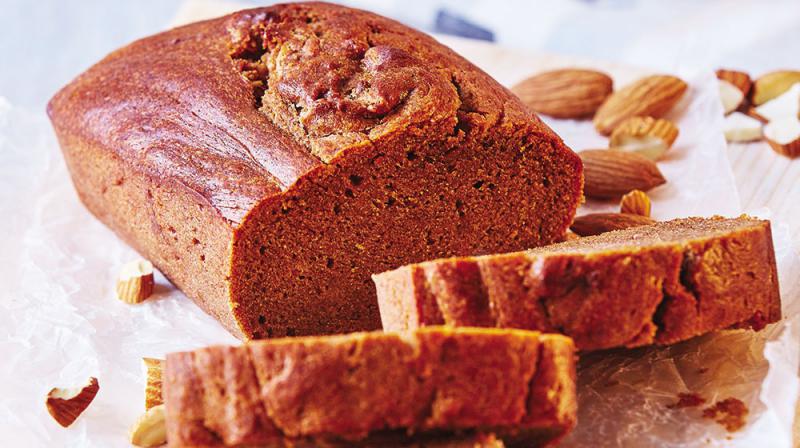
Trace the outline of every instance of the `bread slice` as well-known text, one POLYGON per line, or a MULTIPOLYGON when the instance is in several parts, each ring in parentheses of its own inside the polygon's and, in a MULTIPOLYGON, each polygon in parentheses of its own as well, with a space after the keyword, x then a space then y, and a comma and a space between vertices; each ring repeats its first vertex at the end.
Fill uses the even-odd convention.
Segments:
POLYGON ((303 337, 256 341, 237 347, 218 346, 167 355, 163 389, 170 446, 221 446, 291 444, 322 446, 432 446, 476 433, 493 432, 511 445, 537 446, 558 440, 575 425, 576 407, 574 345, 568 337, 519 330, 431 328, 396 334, 378 332, 322 337, 303 337))
POLYGON ((89 210, 157 266, 172 282, 239 337, 254 338, 346 332, 380 328, 380 318, 370 274, 437 257, 516 250, 552 243, 563 236, 581 197, 582 166, 578 157, 512 94, 479 69, 428 36, 379 15, 325 3, 299 3, 253 9, 175 29, 133 43, 109 55, 56 94, 47 107, 78 194, 89 210))
POLYGON ((760 328, 781 318, 781 310, 777 272, 769 222, 744 216, 732 219, 719 217, 680 219, 583 238, 524 252, 474 257, 453 258, 414 264, 374 276, 384 329, 391 331, 433 325, 442 325, 520 328, 561 333, 572 337, 580 350, 588 350, 673 343, 712 331, 735 327, 760 328))

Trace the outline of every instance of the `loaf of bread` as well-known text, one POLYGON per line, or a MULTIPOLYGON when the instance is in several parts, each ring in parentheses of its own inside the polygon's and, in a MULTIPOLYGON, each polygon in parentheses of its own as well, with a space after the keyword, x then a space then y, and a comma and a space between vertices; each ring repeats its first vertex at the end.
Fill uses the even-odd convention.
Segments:
POLYGON ((163 387, 169 446, 284 446, 436 446, 443 437, 465 438, 476 432, 495 433, 510 446, 538 446, 557 441, 575 425, 576 407, 574 344, 567 337, 520 330, 434 327, 396 334, 378 332, 331 336, 314 336, 253 341, 240 347, 215 347, 167 355, 163 387))
POLYGON ((325 3, 301 3, 249 10, 161 33, 115 51, 62 89, 50 102, 48 110, 78 194, 88 209, 152 262, 178 287, 238 336, 247 338, 344 332, 380 328, 380 318, 370 274, 437 257, 519 250, 551 243, 563 236, 581 197, 582 164, 560 139, 504 88, 479 69, 428 36, 374 14, 325 3))
POLYGON ((428 325, 441 325, 519 328, 561 333, 572 337, 580 350, 587 350, 673 343, 712 331, 734 327, 760 328, 781 318, 781 310, 777 272, 769 222, 744 216, 737 218, 689 218, 611 232, 523 252, 477 257, 454 258, 415 264, 374 276, 383 324, 386 330, 410 329, 428 325))

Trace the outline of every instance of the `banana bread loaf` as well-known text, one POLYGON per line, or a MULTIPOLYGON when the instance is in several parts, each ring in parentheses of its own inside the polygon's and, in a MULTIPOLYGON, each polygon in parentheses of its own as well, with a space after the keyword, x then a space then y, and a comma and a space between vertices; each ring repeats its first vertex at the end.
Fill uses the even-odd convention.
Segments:
POLYGON ((587 350, 673 343, 712 331, 734 327, 760 328, 781 318, 781 308, 775 259, 769 222, 743 216, 738 218, 688 218, 606 233, 523 252, 477 257, 454 258, 415 264, 374 276, 384 329, 393 330, 445 324, 457 326, 508 327, 557 332, 573 337, 579 350, 587 350))
POLYGON ((424 34, 374 14, 325 3, 300 3, 249 10, 167 31, 115 51, 58 92, 47 107, 77 191, 86 208, 150 260, 178 287, 238 336, 247 338, 343 332, 380 328, 380 318, 370 274, 437 257, 525 249, 555 242, 563 235, 581 198, 582 164, 560 138, 487 74, 424 34))
POLYGON ((509 445, 538 446, 557 441, 574 426, 576 410, 574 347, 570 338, 520 330, 431 328, 396 334, 378 332, 331 336, 314 336, 254 341, 239 347, 215 347, 167 355, 163 388, 169 445, 174 446, 222 446, 292 444, 320 446, 381 446, 411 444, 408 440, 432 438, 424 447, 444 436, 463 437, 471 432, 494 432, 509 445))

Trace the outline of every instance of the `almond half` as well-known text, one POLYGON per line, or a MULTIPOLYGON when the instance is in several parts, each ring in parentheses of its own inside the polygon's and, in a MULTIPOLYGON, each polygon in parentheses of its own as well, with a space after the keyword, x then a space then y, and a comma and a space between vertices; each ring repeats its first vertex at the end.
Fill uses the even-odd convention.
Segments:
POLYGON ((723 80, 738 88, 742 93, 745 98, 750 92, 752 84, 751 77, 746 73, 741 71, 725 69, 718 69, 715 74, 719 80, 723 80))
POLYGON ((778 153, 791 158, 795 158, 800 156, 800 120, 796 117, 787 117, 771 122, 764 127, 764 136, 770 146, 778 153))
POLYGON ((578 153, 584 163, 584 194, 589 197, 598 198, 610 198, 619 197, 635 189, 645 191, 665 183, 665 179, 655 163, 646 157, 633 153, 599 149, 601 150, 586 150, 578 153))
POLYGON ((791 88, 795 84, 800 82, 800 71, 792 71, 785 70, 781 71, 775 71, 764 75, 755 80, 752 89, 752 102, 757 106, 765 103, 779 96, 791 88))
POLYGON ((130 440, 132 444, 140 447, 154 447, 166 443, 166 428, 165 405, 161 404, 149 409, 138 419, 130 429, 129 434, 130 440))
POLYGON ((755 108, 755 112, 760 116, 765 118, 768 122, 786 117, 796 117, 800 116, 800 83, 797 83, 780 95, 770 100, 755 108))
POLYGON ((723 106, 724 114, 729 114, 740 107, 745 97, 740 89, 726 80, 718 80, 719 95, 723 106))
POLYGON ((70 426, 78 417, 92 402, 99 390, 99 383, 96 377, 90 377, 84 386, 76 388, 55 388, 51 389, 47 396, 46 405, 47 409, 50 414, 61 426, 66 427, 70 426))
POLYGON ((650 116, 658 118, 669 112, 682 97, 688 88, 687 84, 677 77, 665 75, 653 75, 641 79, 611 94, 597 111, 594 118, 594 126, 602 135, 609 135, 617 126, 630 117, 639 116, 650 116))
POLYGON ((140 260, 125 264, 122 268, 117 282, 116 289, 118 299, 126 303, 133 304, 140 303, 153 294, 154 284, 153 266, 148 260, 140 260))
POLYGON ((761 139, 762 135, 762 122, 740 112, 735 112, 725 117, 723 128, 725 137, 728 142, 747 142, 761 139))
POLYGON ((622 197, 620 205, 620 212, 624 214, 632 214, 646 217, 650 217, 651 213, 651 201, 649 197, 645 192, 638 190, 633 190, 622 197))
POLYGON ((538 113, 558 118, 584 118, 592 115, 613 90, 613 81, 608 75, 597 71, 571 68, 544 72, 526 79, 515 85, 511 89, 530 109, 538 113))
POLYGON ((653 224, 655 221, 650 218, 645 216, 623 213, 594 213, 576 217, 570 228, 573 232, 582 237, 597 235, 611 231, 653 224))
POLYGON ((670 121, 663 119, 656 119, 652 117, 631 117, 623 122, 612 132, 609 142, 610 149, 637 153, 644 156, 653 161, 660 159, 672 145, 678 136, 679 131, 676 125, 670 121))
POLYGON ((162 388, 162 380, 164 360, 153 358, 143 358, 146 371, 145 405, 146 410, 163 403, 162 388))

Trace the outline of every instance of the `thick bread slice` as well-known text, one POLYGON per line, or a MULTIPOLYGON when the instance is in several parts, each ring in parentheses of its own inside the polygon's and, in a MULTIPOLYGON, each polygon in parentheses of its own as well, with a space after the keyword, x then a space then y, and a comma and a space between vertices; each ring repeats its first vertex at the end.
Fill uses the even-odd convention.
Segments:
POLYGON ((88 209, 158 267, 177 286, 240 338, 260 338, 380 329, 380 317, 370 275, 430 258, 525 249, 558 241, 569 225, 581 196, 582 168, 580 160, 551 130, 496 81, 434 39, 391 20, 362 11, 325 3, 296 3, 249 10, 171 30, 137 41, 110 54, 53 96, 48 109, 77 192, 88 209))
POLYGON ((343 446, 435 446, 444 437, 465 438, 474 433, 496 433, 509 445, 539 446, 561 439, 575 424, 576 407, 574 345, 568 337, 518 330, 434 327, 398 334, 376 332, 324 337, 287 338, 253 342, 239 347, 220 346, 167 355, 164 384, 168 437, 171 446, 211 445, 216 446, 304 444, 343 446))
POLYGON ((769 222, 743 216, 738 218, 688 218, 628 229, 562 243, 525 252, 438 260, 411 265, 374 276, 384 329, 395 330, 445 324, 457 326, 509 327, 561 333, 572 337, 580 350, 587 350, 673 343, 712 331, 734 327, 760 328, 781 318, 781 311, 777 272, 769 222))

